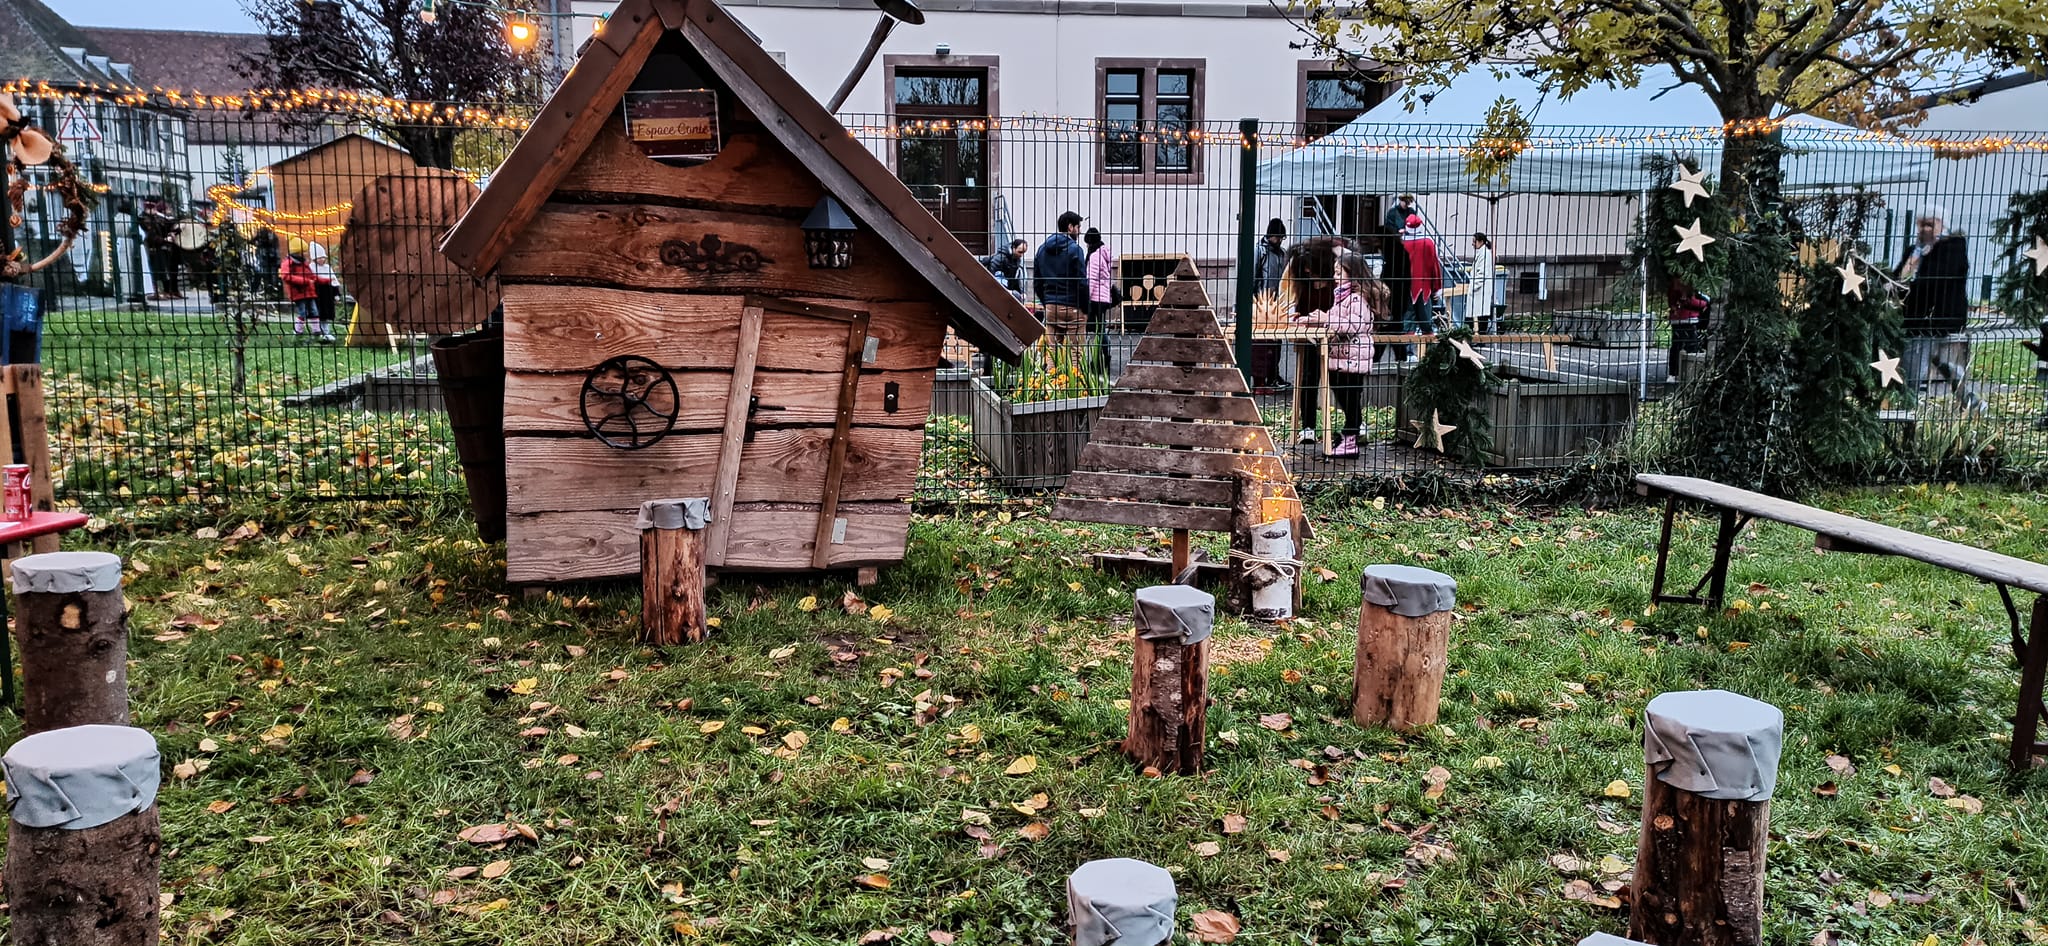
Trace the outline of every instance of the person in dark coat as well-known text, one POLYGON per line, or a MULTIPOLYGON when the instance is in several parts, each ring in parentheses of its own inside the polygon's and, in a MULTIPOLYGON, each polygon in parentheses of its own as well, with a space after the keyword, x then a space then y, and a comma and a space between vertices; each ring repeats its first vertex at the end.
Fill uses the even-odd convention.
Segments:
MULTIPOLYGON (((1282 289, 1282 299, 1291 303, 1297 315, 1329 310, 1335 304, 1336 272, 1340 249, 1336 240, 1328 238, 1315 238, 1298 243, 1288 251, 1282 289)), ((1322 380, 1319 360, 1306 357, 1299 365, 1300 414, 1297 418, 1297 443, 1312 446, 1318 442, 1319 390, 1322 380)))
POLYGON ((1906 338, 1902 369, 1908 388, 1934 397, 1958 392, 1974 410, 1977 401, 1965 388, 1971 355, 1969 339, 1964 335, 1968 317, 1967 279, 1969 266, 1965 236, 1948 228, 1945 208, 1930 205, 1919 213, 1914 242, 1897 272, 1898 279, 1909 284, 1903 307, 1903 321, 1906 338))
POLYGON ((1085 310, 1089 296, 1086 272, 1086 254, 1078 240, 1085 217, 1070 209, 1059 216, 1056 229, 1040 246, 1033 260, 1033 291, 1044 310, 1042 315, 1052 347, 1074 348, 1086 330, 1085 310))
POLYGON ((1020 274, 1023 253, 1028 249, 1028 241, 1021 239, 1013 239, 1004 247, 985 257, 980 258, 980 262, 1012 293, 1021 297, 1023 292, 1020 274))
MULTIPOLYGON (((1256 294, 1270 294, 1285 301, 1281 294, 1281 286, 1287 270, 1286 227, 1282 219, 1274 218, 1269 221, 1263 238, 1255 250, 1252 270, 1256 294)), ((1254 341, 1252 348, 1252 363, 1255 387, 1267 390, 1277 389, 1284 385, 1282 343, 1277 341, 1254 341)))

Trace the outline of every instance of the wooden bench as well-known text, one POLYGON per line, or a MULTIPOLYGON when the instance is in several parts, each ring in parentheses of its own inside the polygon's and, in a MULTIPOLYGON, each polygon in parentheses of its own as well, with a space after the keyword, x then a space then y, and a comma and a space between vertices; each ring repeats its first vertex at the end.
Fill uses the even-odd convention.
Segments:
POLYGON ((2012 648, 2022 673, 2009 762, 2018 771, 2030 766, 2033 755, 2048 754, 2048 744, 2038 741, 2040 725, 2048 710, 2043 701, 2044 670, 2048 670, 2048 566, 1998 553, 1702 479, 1642 473, 1636 477, 1639 494, 1666 499, 1652 589, 1652 602, 1723 606, 1728 566, 1736 536, 1751 520, 1764 519, 1814 532, 1816 548, 1830 551, 1899 556, 1933 564, 1995 585, 2009 617, 2012 648), (1664 589, 1674 517, 1681 499, 1719 510, 1720 522, 1711 566, 1687 595, 1666 595, 1664 589), (2035 593, 2030 629, 2024 628, 2011 592, 2015 588, 2035 593))

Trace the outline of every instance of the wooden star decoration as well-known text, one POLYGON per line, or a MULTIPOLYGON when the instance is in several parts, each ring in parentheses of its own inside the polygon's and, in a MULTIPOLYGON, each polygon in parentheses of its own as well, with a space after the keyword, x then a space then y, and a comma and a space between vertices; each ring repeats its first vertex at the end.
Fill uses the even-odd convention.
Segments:
POLYGON ((1704 170, 1690 171, 1681 163, 1677 168, 1677 180, 1670 184, 1669 188, 1680 192, 1683 196, 1684 207, 1690 208, 1692 202, 1695 197, 1704 198, 1708 196, 1704 184, 1704 170))
POLYGON ((1692 252, 1698 261, 1704 262, 1704 250, 1707 245, 1716 242, 1715 238, 1704 234, 1701 220, 1697 216, 1689 227, 1681 227, 1674 225, 1674 229, 1681 238, 1673 253, 1692 252))
POLYGON ((2034 275, 2038 277, 2048 272, 2048 241, 2039 236, 2035 236, 2033 247, 2022 254, 2033 262, 2034 275))
POLYGON ((1433 449, 1440 453, 1446 453, 1443 437, 1459 428, 1455 426, 1441 424, 1439 411, 1433 409, 1426 428, 1421 420, 1410 421, 1410 425, 1418 431, 1418 448, 1433 449))
POLYGON ((1842 277, 1843 285, 1842 294, 1852 295, 1859 300, 1864 298, 1863 289, 1866 279, 1856 268, 1853 258, 1846 261, 1838 271, 1842 277))
POLYGON ((1475 367, 1483 371, 1486 366, 1485 360, 1464 339, 1453 339, 1449 342, 1457 352, 1459 357, 1471 362, 1475 367))
POLYGON ((1901 359, 1896 356, 1889 356, 1882 348, 1878 350, 1879 359, 1869 365, 1880 373, 1880 387, 1903 386, 1903 380, 1899 368, 1901 359))

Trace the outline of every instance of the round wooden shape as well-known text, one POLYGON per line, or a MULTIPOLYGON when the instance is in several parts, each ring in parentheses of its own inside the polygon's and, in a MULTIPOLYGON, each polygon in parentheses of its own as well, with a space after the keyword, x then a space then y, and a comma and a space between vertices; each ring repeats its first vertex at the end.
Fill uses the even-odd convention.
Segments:
POLYGON ((475 183, 451 171, 429 168, 413 168, 378 177, 355 195, 346 230, 334 259, 345 285, 365 311, 366 325, 390 325, 399 331, 444 334, 465 331, 483 323, 500 301, 496 277, 479 280, 459 270, 440 253, 438 243, 480 193, 475 183))

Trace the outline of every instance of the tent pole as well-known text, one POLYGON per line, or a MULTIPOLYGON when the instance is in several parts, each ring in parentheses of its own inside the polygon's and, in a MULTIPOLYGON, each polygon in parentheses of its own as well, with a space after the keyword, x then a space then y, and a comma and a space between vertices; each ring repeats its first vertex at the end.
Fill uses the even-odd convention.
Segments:
MULTIPOLYGON (((1647 400, 1648 356, 1650 330, 1647 251, 1639 264, 1639 297, 1640 319, 1639 344, 1639 402, 1647 400)), ((1647 202, 1647 190, 1639 191, 1639 229, 1648 241, 1647 202)))

